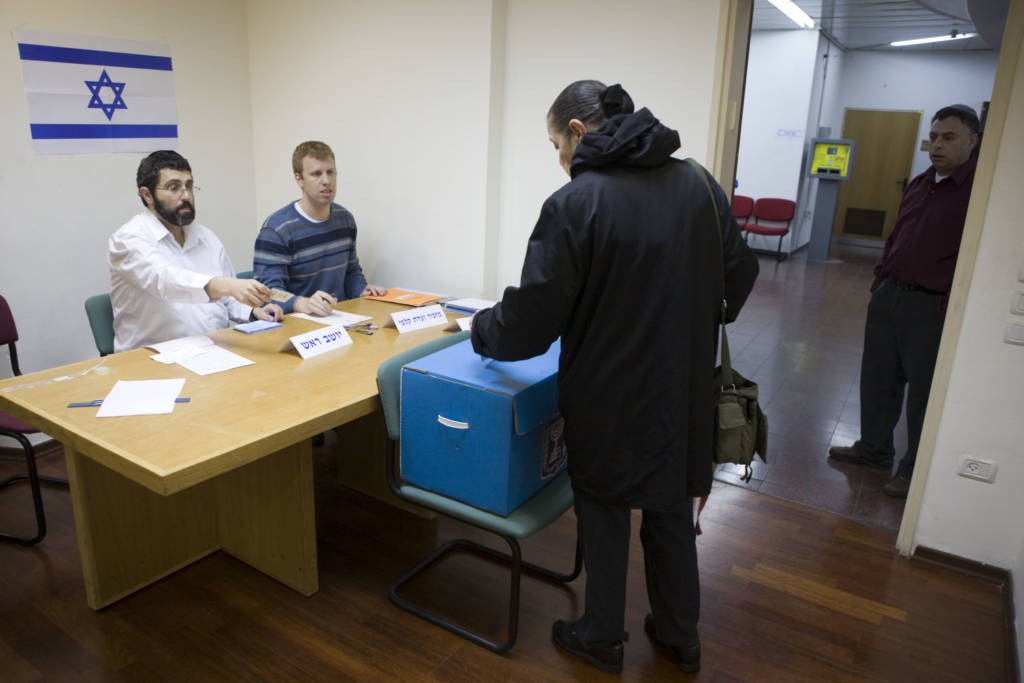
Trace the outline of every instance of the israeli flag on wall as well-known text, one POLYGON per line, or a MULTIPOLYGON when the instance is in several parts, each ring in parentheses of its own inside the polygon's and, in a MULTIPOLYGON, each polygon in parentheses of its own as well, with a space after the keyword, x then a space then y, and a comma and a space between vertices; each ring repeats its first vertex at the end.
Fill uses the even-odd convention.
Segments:
POLYGON ((176 149, 178 135, 176 103, 174 97, 170 45, 58 33, 19 28, 16 34, 26 90, 31 135, 35 152, 41 154, 115 152, 146 152, 161 149, 176 149))

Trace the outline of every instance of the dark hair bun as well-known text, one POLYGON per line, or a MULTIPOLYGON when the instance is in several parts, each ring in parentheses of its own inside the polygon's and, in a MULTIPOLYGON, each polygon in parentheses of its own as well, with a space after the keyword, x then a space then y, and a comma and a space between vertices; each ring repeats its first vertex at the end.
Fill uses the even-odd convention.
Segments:
POLYGON ((602 111, 607 118, 620 114, 630 114, 634 112, 634 104, 628 93, 624 90, 620 84, 615 84, 606 88, 600 95, 600 102, 602 111))

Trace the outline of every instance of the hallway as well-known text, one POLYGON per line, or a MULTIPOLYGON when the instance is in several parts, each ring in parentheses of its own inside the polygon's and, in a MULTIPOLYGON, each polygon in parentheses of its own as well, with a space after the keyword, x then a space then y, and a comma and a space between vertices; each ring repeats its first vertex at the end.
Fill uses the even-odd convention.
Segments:
MULTIPOLYGON (((842 263, 808 262, 805 250, 780 263, 770 256, 760 256, 761 271, 754 290, 736 322, 727 329, 735 368, 759 385, 761 405, 769 421, 768 464, 756 460, 750 482, 741 482, 743 467, 723 464, 714 476, 718 480, 885 528, 898 530, 905 502, 886 497, 881 490, 890 475, 878 470, 827 460, 829 445, 849 445, 858 438, 860 421, 858 388, 864 324, 874 264, 881 252, 877 249, 834 244, 831 255, 842 263)), ((905 421, 901 419, 894 435, 898 461, 906 448, 905 421)))

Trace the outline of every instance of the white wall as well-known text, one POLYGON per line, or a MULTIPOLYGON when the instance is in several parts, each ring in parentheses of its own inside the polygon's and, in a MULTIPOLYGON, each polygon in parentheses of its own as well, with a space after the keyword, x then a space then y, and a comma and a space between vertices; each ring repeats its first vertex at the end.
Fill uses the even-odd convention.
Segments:
POLYGON ((819 38, 815 53, 815 59, 810 100, 802 152, 802 161, 799 173, 799 189, 796 209, 787 248, 791 252, 809 243, 813 224, 813 214, 816 206, 818 179, 807 175, 807 158, 811 145, 811 140, 819 136, 819 131, 822 126, 831 126, 824 117, 826 109, 833 107, 837 90, 836 83, 841 77, 841 52, 819 32, 819 38))
POLYGON ((1024 668, 1020 666, 1020 656, 1024 651, 1024 590, 1020 589, 1021 583, 1021 578, 1024 577, 1024 543, 1022 543, 1015 562, 1011 569, 1013 577, 1013 584, 1015 585, 1014 596, 1015 624, 1017 639, 1018 663, 1019 666, 1018 677, 1019 679, 1020 669, 1024 668))
POLYGON ((1024 424, 1020 410, 1024 402, 1024 347, 1003 343, 1004 328, 1011 317, 1009 310, 1013 292, 1024 291, 1024 284, 1017 281, 1018 269, 1024 265, 1024 244, 1019 227, 1019 191, 1024 182, 1024 51, 1018 58, 1017 72, 1001 146, 983 148, 983 154, 998 153, 997 163, 967 302, 917 528, 915 543, 1004 568, 1020 567, 1024 535, 1024 503, 1020 493, 1024 486, 1024 424), (959 477, 954 471, 962 454, 971 454, 998 462, 996 483, 987 484, 959 477))
POLYGON ((553 100, 566 85, 578 79, 594 78, 610 85, 620 81, 638 107, 646 106, 668 126, 679 131, 682 143, 678 157, 692 156, 703 164, 707 150, 719 5, 698 0, 638 0, 629 4, 627 12, 618 0, 569 0, 553 3, 537 0, 517 0, 508 3, 505 97, 498 271, 495 287, 484 294, 497 298, 505 285, 518 284, 526 244, 544 200, 568 180, 547 137, 545 116, 553 100))
MULTIPOLYGON (((842 102, 844 91, 844 76, 846 60, 850 53, 845 53, 832 46, 828 51, 827 66, 824 78, 824 90, 822 98, 820 116, 817 122, 817 128, 827 127, 831 129, 829 134, 834 137, 839 137, 841 133, 844 111, 842 102)), ((817 129, 812 132, 817 135, 817 129)))
MULTIPOLYGON (((0 199, 4 208, 4 227, 0 234, 0 292, 7 298, 16 319, 21 340, 18 347, 22 370, 28 372, 97 356, 82 303, 89 295, 110 291, 105 249, 107 236, 142 208, 136 193, 135 173, 142 154, 37 155, 32 151, 21 67, 13 29, 20 27, 164 43, 171 45, 180 134, 179 150, 189 159, 203 191, 197 202, 198 218, 218 232, 236 266, 251 260, 252 245, 247 233, 254 220, 252 162, 247 46, 243 0, 179 0, 170 6, 152 1, 112 0, 34 2, 30 0, 5 0, 0 6, 0 55, 0 91, 5 95, 0 113, 0 199)), ((5 347, 0 377, 10 376, 5 347)))
MULTIPOLYGON (((801 174, 819 40, 819 32, 807 30, 778 30, 774 31, 753 31, 751 35, 737 171, 738 186, 735 193, 756 199, 770 197, 797 200, 801 181, 801 174)), ((776 250, 779 238, 751 235, 749 240, 752 247, 776 250)), ((789 252, 795 232, 791 231, 783 240, 783 252, 789 252)))
POLYGON ((248 226, 251 243, 266 215, 299 197, 291 168, 291 154, 298 142, 319 138, 334 148, 339 172, 338 202, 354 213, 358 227, 358 252, 369 282, 389 286, 406 286, 457 295, 480 295, 484 242, 490 71, 491 3, 474 0, 403 1, 311 0, 286 6, 272 0, 249 0, 249 19, 256 219, 248 226))
POLYGON ((906 52, 851 52, 844 55, 837 128, 833 129, 838 138, 842 132, 842 108, 922 111, 921 122, 911 176, 921 173, 930 165, 927 152, 920 151, 920 141, 928 138, 931 118, 937 110, 946 105, 961 103, 971 106, 980 114, 981 103, 991 98, 998 56, 996 52, 928 52, 916 53, 906 52))

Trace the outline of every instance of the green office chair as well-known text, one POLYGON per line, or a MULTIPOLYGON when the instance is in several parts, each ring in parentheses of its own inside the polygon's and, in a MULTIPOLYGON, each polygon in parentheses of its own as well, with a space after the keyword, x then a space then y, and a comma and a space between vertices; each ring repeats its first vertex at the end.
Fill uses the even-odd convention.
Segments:
POLYGON ((439 546, 425 559, 389 587, 389 599, 399 607, 495 652, 504 653, 514 645, 517 635, 521 571, 525 569, 547 579, 566 583, 575 579, 581 571, 582 557, 578 534, 573 571, 568 574, 561 574, 522 560, 521 550, 517 539, 523 539, 544 528, 559 518, 572 506, 573 496, 567 470, 562 472, 507 517, 503 517, 401 481, 396 473, 397 443, 400 439, 400 383, 402 366, 467 338, 470 333, 464 332, 440 338, 406 351, 379 365, 377 382, 388 435, 386 472, 390 488, 397 496, 426 508, 498 535, 508 543, 512 554, 506 554, 467 539, 454 539, 439 546), (403 585, 457 547, 512 565, 507 638, 504 642, 493 641, 464 628, 399 596, 397 592, 403 585))
POLYGON ((254 270, 246 270, 244 271, 240 271, 235 274, 238 279, 252 279, 254 275, 254 270))
POLYGON ((109 294, 102 294, 89 297, 85 302, 85 307, 96 346, 101 356, 109 355, 114 352, 114 337, 112 305, 109 294))

